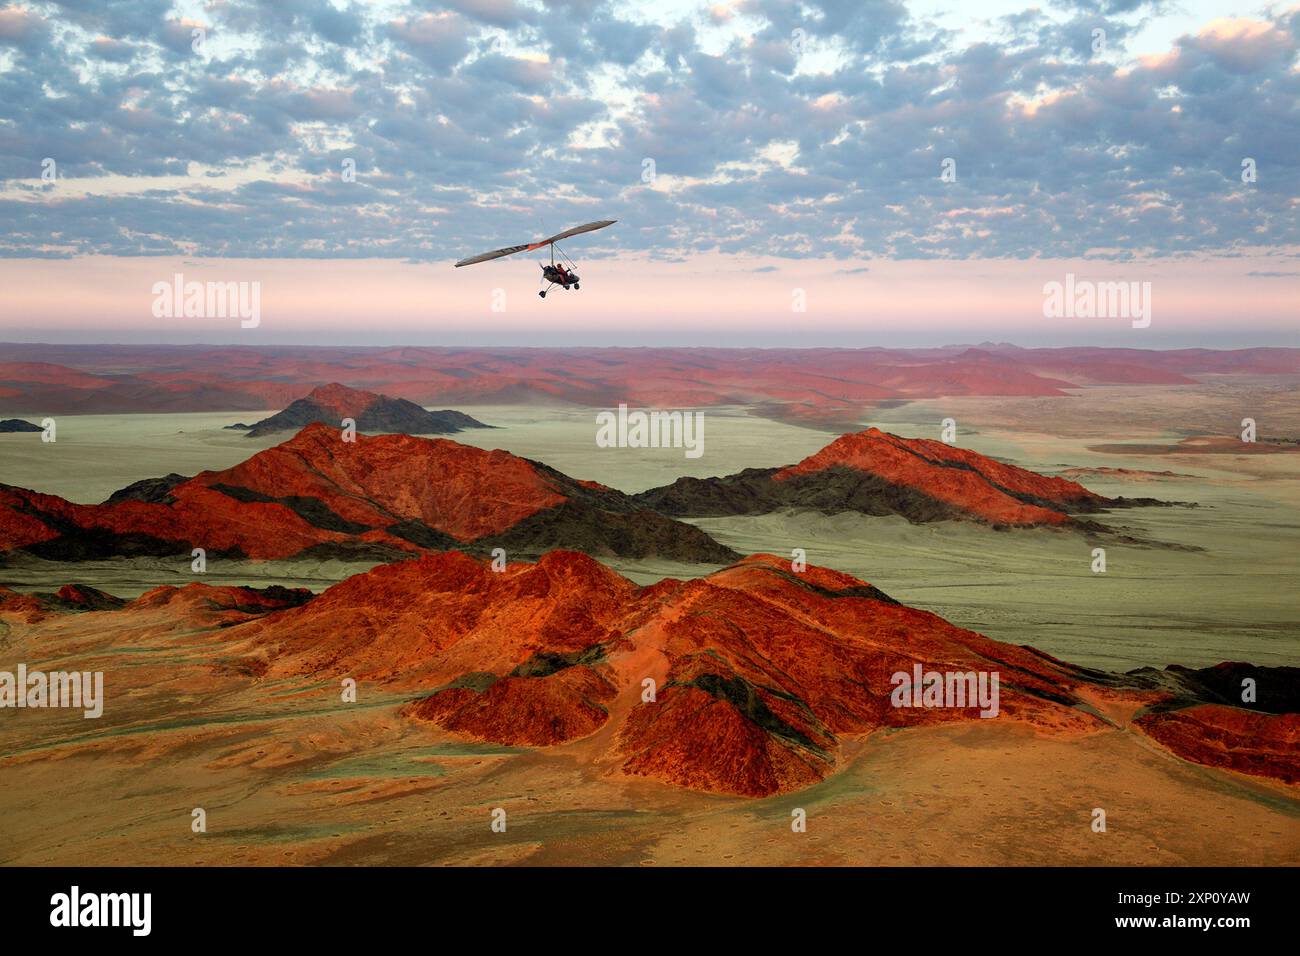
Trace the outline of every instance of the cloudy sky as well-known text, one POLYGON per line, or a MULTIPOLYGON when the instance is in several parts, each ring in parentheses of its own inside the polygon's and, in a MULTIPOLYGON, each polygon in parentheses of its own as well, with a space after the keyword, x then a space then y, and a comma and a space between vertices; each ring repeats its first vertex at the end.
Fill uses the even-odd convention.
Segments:
POLYGON ((733 0, 721 3, 465 0, 448 2, 28 0, 0 7, 0 340, 424 342, 810 344, 929 344, 999 338, 1034 344, 1215 345, 1300 344, 1300 6, 1246 2, 942 2, 938 0, 733 0), (1122 318, 1054 320, 1042 316, 1043 286, 1072 272, 1082 280, 1152 282, 1153 323, 1141 330, 1122 318), (156 319, 151 285, 180 273, 188 280, 260 282, 263 321, 253 330, 219 319, 156 319), (452 271, 455 259, 602 217, 619 225, 567 244, 584 277, 583 290, 539 300, 535 254, 452 271))

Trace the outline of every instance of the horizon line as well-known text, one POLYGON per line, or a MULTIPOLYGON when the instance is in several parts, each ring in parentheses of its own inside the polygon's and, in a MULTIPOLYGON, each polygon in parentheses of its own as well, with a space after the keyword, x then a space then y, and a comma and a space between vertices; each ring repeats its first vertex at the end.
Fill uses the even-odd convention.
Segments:
POLYGON ((396 342, 385 344, 314 344, 295 342, 238 343, 228 342, 147 342, 115 341, 60 342, 54 341, 19 341, 0 339, 0 345, 25 348, 90 349, 107 347, 139 349, 287 349, 388 351, 399 348, 458 351, 492 350, 541 351, 561 351, 578 349, 636 351, 692 349, 698 351, 936 351, 955 349, 970 350, 1008 348, 1025 351, 1039 351, 1071 349, 1117 350, 1149 352, 1200 351, 1219 352, 1255 350, 1300 351, 1300 345, 1253 344, 1226 346, 1191 345, 1102 345, 1092 344, 1022 345, 1012 341, 955 342, 938 345, 722 345, 691 343, 642 345, 569 343, 557 345, 526 345, 483 342, 470 344, 433 344, 413 342, 396 342))

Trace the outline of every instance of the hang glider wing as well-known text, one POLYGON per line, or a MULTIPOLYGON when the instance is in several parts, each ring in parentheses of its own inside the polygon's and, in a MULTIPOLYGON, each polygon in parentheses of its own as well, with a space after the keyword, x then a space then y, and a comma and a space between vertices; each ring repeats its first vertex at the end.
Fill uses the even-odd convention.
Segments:
POLYGON ((554 236, 529 244, 513 246, 500 249, 467 258, 455 263, 456 268, 535 249, 540 248, 560 240, 584 233, 593 231, 614 224, 616 220, 604 220, 590 223, 571 228, 554 236))
POLYGON ((535 247, 528 245, 517 245, 496 250, 467 258, 455 263, 456 268, 510 255, 525 251, 535 247))
POLYGON ((615 220, 603 220, 577 226, 534 244, 529 248, 535 248, 580 234, 589 232, 606 227, 615 223, 615 220))

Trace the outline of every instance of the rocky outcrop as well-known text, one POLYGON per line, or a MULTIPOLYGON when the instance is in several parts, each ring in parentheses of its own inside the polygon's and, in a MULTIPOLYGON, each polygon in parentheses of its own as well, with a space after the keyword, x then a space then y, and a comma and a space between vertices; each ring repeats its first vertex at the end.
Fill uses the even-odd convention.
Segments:
POLYGON ((334 694, 341 676, 379 684, 409 700, 398 707, 406 719, 465 738, 522 747, 563 748, 567 758, 610 772, 723 795, 763 796, 801 789, 837 772, 854 742, 875 733, 959 724, 975 729, 1005 724, 1067 742, 1096 733, 1126 729, 1143 734, 1182 760, 1293 785, 1300 782, 1300 670, 1231 663, 1195 670, 1175 666, 1117 674, 1076 667, 1028 647, 999 643, 902 604, 864 581, 820 567, 795 572, 783 558, 757 554, 700 579, 639 586, 583 554, 559 551, 497 571, 490 562, 453 550, 388 565, 354 576, 313 597, 308 591, 190 585, 157 588, 127 602, 74 585, 52 594, 19 594, 0 587, 0 629, 40 643, 46 626, 61 639, 115 648, 162 638, 212 648, 213 673, 276 687, 325 684, 334 694), (997 695, 980 697, 980 677, 998 676, 997 695), (917 683, 900 694, 900 675, 917 683))
POLYGON ((22 433, 43 432, 42 426, 20 419, 5 419, 0 421, 0 433, 22 433))
POLYGON ((656 514, 623 493, 591 482, 577 481, 545 466, 498 450, 489 451, 448 440, 389 434, 346 441, 338 428, 314 423, 284 443, 258 453, 235 467, 190 478, 175 475, 133 483, 101 505, 83 505, 19 488, 0 485, 0 551, 23 550, 51 560, 81 560, 115 556, 187 554, 198 546, 212 556, 258 559, 346 556, 388 561, 426 550, 460 547, 485 553, 502 546, 513 555, 533 555, 560 546, 604 556, 659 557, 673 560, 724 563, 736 556, 698 528, 656 514))
POLYGON ((255 622, 239 630, 252 668, 268 677, 346 675, 425 693, 405 713, 468 737, 517 745, 552 746, 595 738, 599 759, 614 762, 625 772, 699 790, 756 796, 798 789, 836 770, 845 739, 883 729, 981 719, 979 703, 930 708, 893 706, 894 674, 923 671, 1000 673, 999 719, 1025 723, 1044 732, 1095 730, 1105 725, 1074 691, 1086 681, 1081 672, 1030 650, 994 642, 923 611, 907 608, 863 581, 818 567, 797 574, 780 558, 759 554, 701 579, 639 587, 582 554, 562 551, 494 573, 488 563, 452 552, 379 568, 330 588, 307 606, 255 622))
POLYGON ((672 484, 640 493, 636 500, 665 514, 680 517, 763 514, 787 508, 816 510, 823 513, 856 512, 871 515, 898 514, 915 523, 960 519, 972 520, 999 527, 1093 527, 1074 516, 1132 504, 1161 504, 1152 500, 1108 499, 1064 478, 1046 476, 935 440, 902 438, 873 428, 843 436, 799 463, 784 468, 752 469, 721 478, 681 478, 672 484))
POLYGON ((257 437, 297 429, 317 422, 339 428, 344 418, 353 419, 358 430, 366 433, 425 434, 453 434, 466 429, 490 427, 461 412, 452 410, 429 411, 413 402, 333 383, 315 388, 305 398, 297 399, 282 411, 245 428, 248 437, 257 437))

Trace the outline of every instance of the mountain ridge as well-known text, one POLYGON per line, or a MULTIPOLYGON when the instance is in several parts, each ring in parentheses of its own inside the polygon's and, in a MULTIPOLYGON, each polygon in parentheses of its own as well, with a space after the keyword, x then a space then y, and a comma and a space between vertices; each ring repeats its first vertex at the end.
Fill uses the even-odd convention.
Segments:
POLYGON ((199 648, 219 633, 219 650, 207 664, 216 673, 282 688, 287 681, 337 694, 336 677, 384 688, 402 719, 465 739, 522 747, 549 748, 599 771, 717 794, 757 798, 800 790, 840 772, 858 742, 878 733, 966 725, 971 731, 1000 722, 1068 744, 1108 730, 1140 733, 1182 760, 1288 784, 1300 783, 1300 669, 1225 663, 1213 668, 1143 668, 1123 675, 1075 666, 1030 647, 1001 643, 895 600, 856 577, 813 565, 799 572, 777 555, 752 554, 703 578, 637 585, 586 555, 560 550, 495 571, 492 562, 454 551, 427 554, 355 575, 315 596, 297 591, 188 585, 155 589, 125 604, 107 595, 70 590, 44 598, 0 590, 0 617, 34 627, 71 615, 85 615, 85 633, 130 634, 119 623, 138 619, 144 641, 162 624, 199 648), (937 674, 939 681, 998 675, 996 704, 974 699, 922 701, 898 693, 898 676, 937 674), (1267 706, 1240 701, 1243 675, 1269 688, 1267 706))
POLYGON ((874 428, 843 435, 793 466, 749 470, 714 478, 681 478, 672 483, 638 493, 637 500, 674 518, 762 514, 786 508, 813 509, 827 514, 850 511, 871 515, 899 514, 913 523, 965 519, 1000 527, 1067 527, 1085 530, 1105 530, 1098 524, 1077 519, 1077 514, 1092 514, 1108 508, 1166 504, 1154 499, 1106 498, 1064 478, 1044 475, 931 439, 908 439, 874 428))
POLYGON ((0 552, 21 549, 59 561, 121 555, 173 555, 203 547, 210 555, 260 560, 354 554, 390 560, 431 548, 470 547, 485 550, 497 547, 532 555, 560 544, 605 555, 724 563, 735 555, 697 528, 646 510, 625 494, 592 482, 578 481, 547 467, 500 450, 490 451, 444 439, 400 435, 356 436, 349 442, 338 428, 312 423, 285 442, 259 452, 231 468, 189 477, 175 475, 133 483, 100 505, 82 505, 14 486, 0 485, 0 552))

